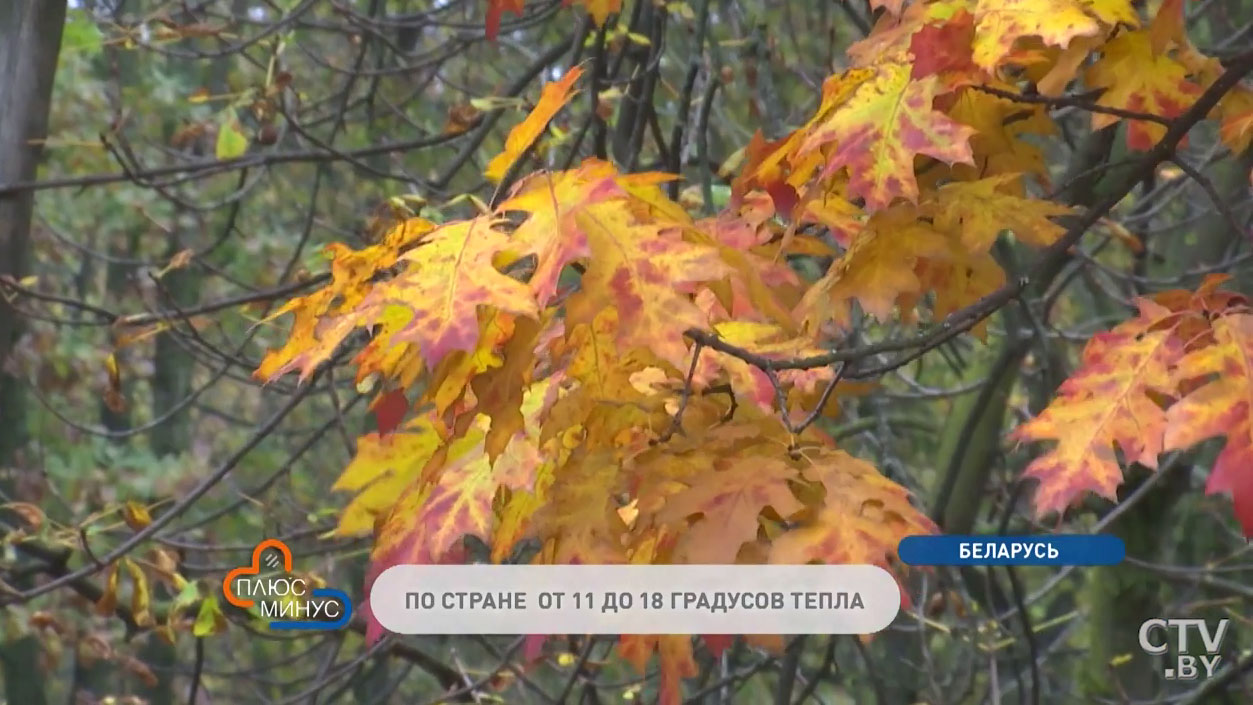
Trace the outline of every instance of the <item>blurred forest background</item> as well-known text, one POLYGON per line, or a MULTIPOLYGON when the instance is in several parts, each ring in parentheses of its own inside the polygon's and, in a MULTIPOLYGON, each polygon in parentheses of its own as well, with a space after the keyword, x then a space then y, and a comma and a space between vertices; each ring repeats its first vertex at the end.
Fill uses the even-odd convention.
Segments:
MULTIPOLYGON (((261 386, 251 375, 266 348, 283 340, 285 321, 257 324, 284 300, 327 280, 326 243, 364 246, 405 216, 464 217, 494 194, 482 170, 546 82, 580 62, 600 78, 555 123, 524 169, 565 166, 597 153, 629 170, 666 169, 685 175, 681 197, 694 211, 726 202, 729 180, 755 130, 778 138, 813 113, 823 81, 876 20, 867 3, 830 0, 630 0, 599 29, 583 7, 531 0, 520 15, 504 13, 496 42, 485 37, 486 1, 471 0, 3 0, 0 13, 0 486, 5 506, 0 592, 50 586, 32 601, 5 600, 0 646, 2 701, 11 705, 122 703, 595 703, 651 701, 656 673, 639 674, 614 654, 612 639, 564 639, 524 668, 513 637, 388 638, 366 648, 360 621, 347 631, 306 635, 267 633, 211 596, 261 537, 283 537, 295 551, 297 568, 359 598, 370 539, 325 538, 348 497, 329 490, 373 421, 349 374, 327 374, 299 399, 292 380, 261 386), (96 561, 113 566, 88 576, 58 577, 96 561), (173 502, 204 490, 184 512, 166 512, 173 502)), ((1115 532, 1127 541, 1129 561, 1116 569, 956 569, 922 576, 929 598, 872 642, 845 637, 793 638, 779 655, 739 642, 717 658, 700 652, 701 676, 687 694, 693 703, 1253 703, 1253 681, 1240 682, 1253 641, 1253 556, 1231 517, 1229 500, 1198 491, 1212 452, 1175 455, 1160 472, 1133 471, 1117 508, 1095 500, 1066 529, 1115 532), (1233 617, 1225 648, 1234 671, 1208 684, 1165 684, 1135 641, 1146 615, 1233 617)), ((1208 124, 1194 130, 1184 155, 1207 176, 1208 189, 1169 163, 1143 183, 1108 228, 1145 245, 1134 255, 1111 235, 1078 253, 1045 292, 1048 322, 995 319, 987 345, 962 339, 894 374, 828 431, 918 495, 947 532, 1043 531, 1014 502, 1027 452, 1001 440, 1003 430, 1041 410, 1090 335, 1128 317, 1133 295, 1196 284, 1209 271, 1234 273, 1239 291, 1252 292, 1248 239, 1251 153, 1230 154, 1208 124), (1041 327, 1031 340, 1003 336, 1008 325, 1041 327)), ((1039 141, 1059 183, 1083 177, 1060 201, 1093 202, 1125 156, 1118 125, 1093 133, 1088 112, 1061 106, 1063 133, 1039 141)), ((1253 47, 1253 1, 1187 2, 1189 36, 1203 51, 1222 58, 1253 47)))

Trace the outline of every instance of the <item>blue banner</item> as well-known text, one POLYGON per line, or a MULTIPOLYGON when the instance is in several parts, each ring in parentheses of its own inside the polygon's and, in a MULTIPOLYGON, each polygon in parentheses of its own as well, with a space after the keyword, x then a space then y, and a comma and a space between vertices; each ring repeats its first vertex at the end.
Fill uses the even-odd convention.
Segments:
POLYGON ((907 537, 900 542, 898 549, 900 559, 908 565, 995 566, 1017 565, 1026 566, 1080 566, 1113 565, 1121 563, 1125 557, 1125 546, 1121 538, 1106 534, 1084 535, 1068 535, 998 536, 994 535, 924 535, 907 537))

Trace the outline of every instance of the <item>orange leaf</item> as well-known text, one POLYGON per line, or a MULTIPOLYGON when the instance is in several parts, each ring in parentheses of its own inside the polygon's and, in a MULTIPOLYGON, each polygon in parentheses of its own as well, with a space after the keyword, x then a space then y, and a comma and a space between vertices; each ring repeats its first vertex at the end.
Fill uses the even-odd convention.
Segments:
MULTIPOLYGON (((1030 173, 1045 186, 1049 185, 1049 170, 1042 152, 1032 140, 1023 138, 1028 135, 1046 137, 1056 134, 1057 128, 1043 106, 1022 104, 971 88, 958 91, 955 102, 948 112, 952 118, 976 130, 970 141, 975 161, 973 166, 959 165, 952 170, 959 179, 972 180, 1008 173, 1030 173)), ((992 81, 989 86, 1012 90, 1011 86, 992 81)))
POLYGON ((1169 45, 1173 42, 1186 43, 1186 30, 1184 22, 1184 0, 1164 0, 1149 27, 1150 43, 1153 53, 1159 55, 1165 52, 1169 45))
POLYGON ((508 238, 495 228, 489 216, 470 220, 454 222, 441 226, 427 235, 419 245, 399 257, 406 269, 390 280, 374 285, 352 317, 355 325, 368 325, 377 321, 384 308, 393 304, 407 307, 413 311, 413 318, 390 337, 389 344, 411 343, 417 346, 428 369, 438 364, 452 351, 473 351, 480 336, 478 308, 488 305, 513 314, 534 317, 539 314, 536 304, 525 284, 496 270, 492 258, 510 244, 508 238))
MULTIPOLYGON (((590 15, 593 19, 597 27, 603 26, 609 15, 621 11, 621 0, 580 0, 580 3, 584 5, 590 15)), ((565 1, 569 5, 569 0, 565 1)))
POLYGON ((1217 318, 1213 323, 1215 343, 1190 353, 1179 361, 1179 373, 1182 379, 1211 379, 1208 383, 1184 397, 1167 411, 1164 450, 1184 449, 1213 436, 1224 436, 1226 441, 1213 466, 1206 485, 1206 494, 1227 493, 1233 497, 1236 515, 1247 538, 1253 538, 1253 315, 1242 312, 1217 318))
MULTIPOLYGON (((827 447, 804 451, 804 477, 824 489, 824 497, 816 517, 774 539, 768 561, 778 564, 802 564, 816 560, 829 564, 871 564, 890 569, 896 558, 896 547, 904 536, 933 533, 938 530, 934 523, 911 504, 908 490, 883 476, 869 463, 836 449, 827 447)), ((907 596, 902 587, 902 600, 907 603, 907 596)))
MULTIPOLYGON (((1153 52, 1149 31, 1124 32, 1108 42, 1102 49, 1102 57, 1088 71, 1087 80, 1094 86, 1106 89, 1096 104, 1152 114, 1167 118, 1177 117, 1190 107, 1202 91, 1200 86, 1187 79, 1188 69, 1176 59, 1153 52)), ((1158 123, 1131 119, 1127 127, 1127 146, 1134 150, 1148 150, 1165 135, 1166 126, 1158 123)), ((1100 113, 1092 113, 1093 129, 1099 129, 1123 120, 1119 117, 1100 113)))
POLYGON ((923 154, 949 164, 973 162, 969 141, 974 131, 933 109, 933 102, 939 91, 939 79, 933 76, 911 81, 912 66, 907 62, 880 64, 871 79, 861 81, 847 101, 835 108, 826 119, 814 126, 796 153, 799 157, 834 143, 821 176, 828 177, 843 167, 848 169, 850 194, 863 197, 867 210, 883 209, 899 196, 916 202, 919 190, 914 175, 915 155, 923 154))
POLYGON ((569 69, 560 80, 546 84, 543 88, 540 100, 524 120, 512 129, 506 139, 504 151, 491 160, 485 171, 485 176, 493 181, 499 182, 513 165, 540 135, 550 121, 572 96, 571 91, 574 84, 582 74, 582 69, 576 66, 569 69))
POLYGON ((797 472, 781 458, 720 458, 708 471, 691 478, 689 487, 670 497, 656 518, 662 523, 685 522, 691 515, 700 515, 682 535, 675 549, 675 560, 685 563, 733 564, 742 545, 757 538, 758 516, 767 505, 786 518, 804 507, 791 492, 787 483, 797 477, 797 472))
POLYGON ((1253 90, 1245 86, 1237 86, 1220 101, 1218 111, 1221 117, 1220 137, 1225 145, 1236 154, 1242 154, 1253 142, 1253 90))
POLYGON ((1171 393, 1175 384, 1171 368, 1183 354, 1183 346, 1170 327, 1162 327, 1175 313, 1151 301, 1140 300, 1140 316, 1092 338, 1084 349, 1080 368, 1062 384, 1055 399, 1039 415, 1018 427, 1011 436, 1017 440, 1057 440, 1057 447, 1030 462, 1024 474, 1040 481, 1034 501, 1038 515, 1063 511, 1085 491, 1091 491, 1113 501, 1123 476, 1113 449, 1119 447, 1128 461, 1156 468, 1168 417, 1150 393, 1171 393))
POLYGON ((120 571, 120 567, 119 563, 115 562, 110 566, 105 588, 95 605, 96 612, 100 615, 107 616, 111 615, 116 608, 118 593, 120 571))
POLYGON ((688 356, 684 332, 689 328, 706 326, 707 318, 680 288, 690 284, 720 278, 730 271, 714 247, 684 242, 678 229, 636 220, 624 202, 614 201, 580 211, 575 217, 587 239, 591 260, 582 278, 582 289, 568 301, 567 325, 590 323, 603 308, 614 305, 618 310, 617 343, 623 352, 638 348, 649 350, 681 370, 688 356))
POLYGON ((892 208, 875 213, 862 231, 855 236, 847 252, 833 263, 828 272, 805 295, 798 312, 810 330, 817 334, 829 321, 844 329, 851 323, 850 306, 855 299, 866 312, 881 321, 888 321, 901 298, 919 295, 922 291, 922 283, 916 271, 920 259, 929 257, 942 258, 949 249, 946 236, 918 217, 916 209, 908 204, 901 204, 892 208))

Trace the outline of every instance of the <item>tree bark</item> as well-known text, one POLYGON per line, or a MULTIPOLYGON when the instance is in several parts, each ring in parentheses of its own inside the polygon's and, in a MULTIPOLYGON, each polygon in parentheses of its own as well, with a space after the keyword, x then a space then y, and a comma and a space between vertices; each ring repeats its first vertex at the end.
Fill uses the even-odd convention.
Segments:
MULTIPOLYGON (((35 178, 47 129, 51 95, 66 14, 66 0, 8 0, 0 3, 0 184, 28 181, 35 178)), ((0 298, 0 430, 0 467, 11 468, 20 463, 18 452, 26 438, 22 380, 13 374, 13 352, 21 332, 21 323, 16 310, 0 298)), ((27 270, 33 198, 31 191, 0 196, 0 277, 23 278, 27 270)), ((38 641, 25 635, 0 644, 0 664, 7 702, 40 705, 47 703, 38 669, 38 641)), ((12 497, 12 481, 6 477, 1 488, 12 497)))

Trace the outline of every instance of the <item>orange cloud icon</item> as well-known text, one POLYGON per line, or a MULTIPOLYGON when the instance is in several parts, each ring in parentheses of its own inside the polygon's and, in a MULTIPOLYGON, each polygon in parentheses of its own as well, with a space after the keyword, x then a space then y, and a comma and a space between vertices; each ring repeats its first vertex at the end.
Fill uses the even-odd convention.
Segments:
POLYGON ((266 548, 277 548, 283 555, 284 570, 290 573, 292 569, 292 555, 290 549, 283 541, 276 539, 266 539, 256 545, 252 553, 251 566, 242 566, 234 569, 227 573, 223 581, 223 593, 226 600, 230 603, 241 608, 248 608, 254 604, 254 600, 243 600, 234 595, 230 585, 241 575, 259 575, 261 555, 266 548))

